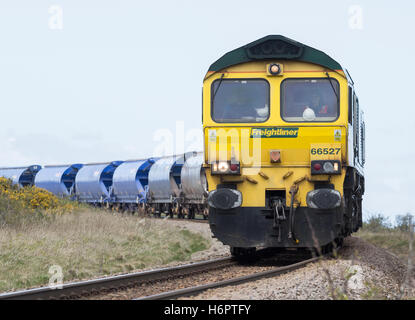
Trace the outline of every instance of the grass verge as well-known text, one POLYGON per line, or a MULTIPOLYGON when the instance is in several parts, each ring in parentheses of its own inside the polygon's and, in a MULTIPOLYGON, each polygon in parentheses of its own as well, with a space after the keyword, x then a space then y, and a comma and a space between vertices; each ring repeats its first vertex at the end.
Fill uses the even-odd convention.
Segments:
POLYGON ((413 237, 414 228, 413 223, 415 222, 412 214, 408 213, 404 215, 399 215, 395 216, 396 222, 393 226, 388 217, 387 217, 379 213, 377 214, 373 214, 364 221, 362 227, 355 235, 376 246, 387 250, 395 255, 405 263, 408 263, 409 256, 413 257, 411 262, 415 262, 415 255, 413 251, 414 248, 413 237))
POLYGON ((209 248, 209 240, 187 230, 181 230, 165 221, 153 219, 141 219, 134 216, 115 214, 100 210, 83 209, 70 214, 56 215, 48 219, 38 219, 35 223, 20 225, 0 225, 0 292, 48 284, 55 266, 62 269, 63 281, 70 281, 98 277, 106 275, 129 272, 135 270, 189 259, 194 252, 209 248))
POLYGON ((370 231, 363 228, 356 233, 354 235, 376 246, 380 247, 389 251, 397 256, 405 262, 407 262, 409 243, 409 234, 396 230, 370 231))

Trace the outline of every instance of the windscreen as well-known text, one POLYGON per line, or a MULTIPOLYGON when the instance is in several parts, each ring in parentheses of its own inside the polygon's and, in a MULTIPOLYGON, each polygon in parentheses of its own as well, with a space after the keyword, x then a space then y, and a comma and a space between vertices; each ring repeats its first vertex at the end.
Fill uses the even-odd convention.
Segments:
POLYGON ((238 123, 259 122, 264 122, 268 119, 270 111, 269 105, 269 85, 267 81, 262 79, 252 79, 248 80, 238 79, 219 79, 214 81, 211 88, 212 92, 212 119, 217 122, 234 122, 238 123))
POLYGON ((339 97, 339 85, 336 79, 287 79, 282 82, 281 89, 281 113, 282 117, 285 121, 296 122, 308 122, 312 121, 319 122, 330 122, 336 120, 339 114, 338 95, 339 97))

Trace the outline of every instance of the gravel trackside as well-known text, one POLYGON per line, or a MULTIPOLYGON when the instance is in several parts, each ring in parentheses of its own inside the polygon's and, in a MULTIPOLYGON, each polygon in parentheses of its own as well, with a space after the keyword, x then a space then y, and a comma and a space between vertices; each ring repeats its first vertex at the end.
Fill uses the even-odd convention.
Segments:
MULTIPOLYGON (((400 286, 405 278, 407 267, 397 257, 383 249, 374 246, 356 237, 350 237, 345 240, 343 248, 339 252, 337 259, 325 259, 302 268, 276 277, 239 285, 209 290, 196 296, 182 299, 217 299, 221 300, 240 299, 244 300, 255 299, 265 299, 278 300, 282 299, 295 300, 360 299, 414 299, 415 294, 413 277, 406 286, 400 286), (402 294, 400 288, 405 288, 402 294)), ((213 252, 222 252, 220 248, 213 252)), ((209 227, 204 225, 199 228, 209 227)), ((213 246, 210 250, 215 250, 213 246)))

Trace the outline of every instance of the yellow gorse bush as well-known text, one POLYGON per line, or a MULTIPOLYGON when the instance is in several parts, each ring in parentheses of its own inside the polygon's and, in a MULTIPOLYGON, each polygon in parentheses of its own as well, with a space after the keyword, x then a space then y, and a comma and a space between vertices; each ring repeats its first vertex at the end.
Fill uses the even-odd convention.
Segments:
POLYGON ((50 192, 44 189, 38 188, 33 186, 21 188, 14 184, 8 179, 0 177, 0 196, 6 197, 6 199, 13 203, 14 206, 18 206, 26 210, 33 211, 37 211, 41 210, 54 214, 61 214, 72 211, 78 207, 77 203, 64 199, 58 198, 50 192))

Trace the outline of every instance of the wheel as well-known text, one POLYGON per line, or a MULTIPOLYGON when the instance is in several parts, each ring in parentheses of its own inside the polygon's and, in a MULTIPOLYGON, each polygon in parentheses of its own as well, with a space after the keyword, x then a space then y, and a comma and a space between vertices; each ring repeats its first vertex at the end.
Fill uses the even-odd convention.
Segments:
POLYGON ((250 248, 236 247, 231 247, 230 250, 231 255, 239 261, 242 262, 251 262, 255 260, 256 258, 256 248, 254 247, 250 248))
POLYGON ((343 242, 343 238, 337 238, 332 242, 328 243, 328 244, 321 247, 319 252, 314 252, 318 255, 323 254, 321 255, 326 255, 333 258, 336 258, 338 250, 342 247, 343 242))
POLYGON ((140 218, 141 217, 148 215, 147 208, 143 205, 142 204, 138 206, 137 209, 137 214, 140 218))
POLYGON ((161 217, 162 207, 162 205, 161 207, 158 203, 154 209, 154 216, 159 218, 161 217))
POLYGON ((208 219, 208 215, 209 211, 206 207, 202 212, 203 212, 203 219, 206 220, 208 219))
POLYGON ((182 212, 179 210, 178 217, 180 219, 182 219, 184 217, 182 212))
POLYGON ((193 208, 189 208, 188 211, 187 219, 188 217, 188 219, 192 219, 194 215, 194 211, 193 208))
POLYGON ((337 249, 338 249, 342 247, 344 242, 344 238, 342 236, 341 238, 337 238, 336 237, 335 242, 337 249))

